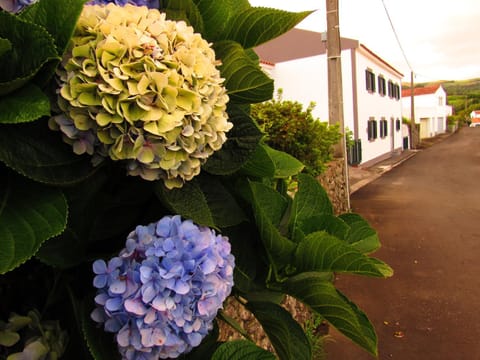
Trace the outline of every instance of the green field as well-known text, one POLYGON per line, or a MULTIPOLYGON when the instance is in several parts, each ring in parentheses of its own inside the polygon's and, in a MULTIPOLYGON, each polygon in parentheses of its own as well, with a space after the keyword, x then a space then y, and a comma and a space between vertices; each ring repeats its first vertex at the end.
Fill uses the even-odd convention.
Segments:
MULTIPOLYGON (((447 94, 447 103, 453 107, 453 113, 452 120, 457 120, 460 122, 469 122, 470 113, 474 110, 480 110, 480 78, 465 80, 457 81, 442 81, 416 84, 417 87, 425 86, 429 86, 440 83, 444 88, 447 94)), ((403 84, 403 89, 408 89, 409 85, 407 84, 403 84)))

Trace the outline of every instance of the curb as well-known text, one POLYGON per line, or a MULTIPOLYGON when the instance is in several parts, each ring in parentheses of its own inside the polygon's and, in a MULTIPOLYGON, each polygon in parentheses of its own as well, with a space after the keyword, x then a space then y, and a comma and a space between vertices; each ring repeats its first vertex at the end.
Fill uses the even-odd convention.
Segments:
POLYGON ((422 150, 411 150, 408 155, 407 155, 398 161, 388 165, 380 166, 372 166, 371 168, 379 169, 381 171, 369 171, 371 175, 349 186, 350 191, 350 195, 362 187, 375 180, 382 176, 385 173, 416 155, 417 151, 418 152, 422 150))

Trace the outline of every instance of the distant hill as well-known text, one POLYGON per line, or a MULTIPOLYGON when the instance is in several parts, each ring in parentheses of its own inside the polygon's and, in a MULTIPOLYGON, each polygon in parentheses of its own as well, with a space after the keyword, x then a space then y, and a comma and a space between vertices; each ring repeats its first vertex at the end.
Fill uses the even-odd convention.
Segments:
MULTIPOLYGON (((469 114, 474 110, 480 110, 480 78, 475 79, 452 81, 442 81, 423 83, 416 84, 416 87, 429 86, 437 84, 441 84, 444 88, 447 94, 447 103, 453 107, 454 111, 453 119, 462 122, 469 122, 469 114)), ((410 84, 406 83, 402 85, 403 89, 407 89, 410 88, 410 84)))

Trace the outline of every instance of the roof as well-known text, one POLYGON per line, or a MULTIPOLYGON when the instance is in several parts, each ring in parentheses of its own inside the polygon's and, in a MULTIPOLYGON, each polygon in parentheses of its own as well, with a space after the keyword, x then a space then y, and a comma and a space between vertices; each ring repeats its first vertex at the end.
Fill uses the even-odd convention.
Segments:
MULTIPOLYGON (((414 88, 414 96, 427 95, 433 94, 441 87, 442 86, 439 84, 434 85, 414 88)), ((410 97, 411 95, 411 89, 402 89, 402 97, 410 97)))
MULTIPOLYGON (((256 47, 255 50, 261 61, 273 65, 277 63, 319 55, 326 54, 326 48, 325 33, 316 32, 294 28, 276 38, 256 47)), ((342 50, 360 48, 364 50, 369 54, 402 77, 404 75, 380 57, 357 40, 342 37, 340 42, 342 50)))

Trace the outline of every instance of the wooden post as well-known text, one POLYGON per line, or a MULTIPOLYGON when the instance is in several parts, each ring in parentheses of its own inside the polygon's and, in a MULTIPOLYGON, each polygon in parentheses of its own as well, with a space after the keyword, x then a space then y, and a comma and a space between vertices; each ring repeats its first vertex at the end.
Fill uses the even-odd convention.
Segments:
POLYGON ((344 185, 346 205, 350 210, 350 193, 348 173, 348 166, 346 154, 346 148, 344 122, 342 78, 341 57, 341 46, 339 24, 339 0, 326 0, 327 31, 327 63, 328 69, 329 123, 331 125, 338 124, 340 129, 341 135, 340 142, 334 147, 334 156, 336 160, 342 162, 342 181, 344 185))
MULTIPOLYGON (((329 116, 329 124, 339 124, 342 135, 344 132, 343 96, 342 87, 341 56, 341 49, 339 23, 338 0, 326 0, 327 30, 327 53, 328 75, 329 116)), ((345 157, 345 140, 343 135, 341 141, 335 149, 335 157, 345 157)))
POLYGON ((415 108, 414 103, 415 105, 414 96, 414 74, 412 70, 411 73, 411 81, 410 85, 411 89, 411 112, 410 116, 411 120, 410 126, 411 142, 411 149, 415 149, 417 145, 416 140, 417 135, 415 119, 415 108))

